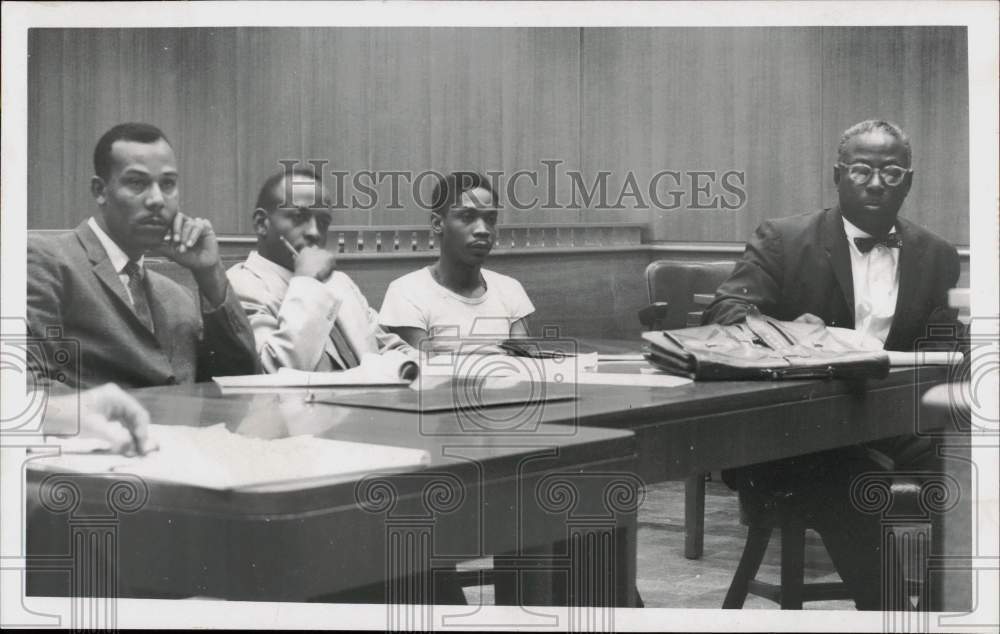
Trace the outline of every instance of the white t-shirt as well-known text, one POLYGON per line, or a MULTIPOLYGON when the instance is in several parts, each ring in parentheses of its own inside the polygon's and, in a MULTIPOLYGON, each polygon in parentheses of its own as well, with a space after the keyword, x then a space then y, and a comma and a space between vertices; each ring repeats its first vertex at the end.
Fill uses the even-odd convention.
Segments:
POLYGON ((485 269, 480 269, 488 290, 479 298, 470 298, 461 296, 440 285, 432 276, 429 266, 407 274, 390 283, 380 310, 380 324, 384 327, 413 327, 425 330, 431 338, 440 337, 467 338, 471 336, 508 338, 512 324, 534 312, 534 307, 520 283, 513 278, 485 269))

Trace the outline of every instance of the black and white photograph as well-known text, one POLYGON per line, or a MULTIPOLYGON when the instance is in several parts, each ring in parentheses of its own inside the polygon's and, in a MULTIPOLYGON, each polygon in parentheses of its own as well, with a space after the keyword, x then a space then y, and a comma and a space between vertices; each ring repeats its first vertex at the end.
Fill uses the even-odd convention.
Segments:
POLYGON ((3 3, 2 206, 2 507, 0 623, 4 628, 129 629, 133 628, 450 630, 998 632, 1000 264, 1000 5, 990 2, 886 2, 379 2, 3 3))

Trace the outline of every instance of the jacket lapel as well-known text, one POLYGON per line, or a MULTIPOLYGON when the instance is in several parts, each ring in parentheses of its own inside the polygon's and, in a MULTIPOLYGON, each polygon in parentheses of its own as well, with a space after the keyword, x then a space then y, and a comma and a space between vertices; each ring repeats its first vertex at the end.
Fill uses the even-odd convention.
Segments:
POLYGON ((822 227, 824 247, 839 286, 853 321, 854 309, 853 281, 849 248, 843 226, 843 222, 839 207, 837 206, 828 211, 824 216, 822 227))
POLYGON ((136 314, 133 306, 129 299, 124 286, 108 257, 107 253, 100 241, 85 221, 75 229, 75 233, 86 251, 94 273, 107 290, 121 302, 123 311, 128 313, 136 324, 152 336, 153 334, 136 314))
POLYGON ((893 321, 886 339, 887 348, 907 320, 906 313, 908 308, 914 305, 916 301, 921 277, 920 256, 924 251, 919 239, 904 221, 898 220, 897 227, 902 244, 900 250, 898 263, 899 283, 893 321))

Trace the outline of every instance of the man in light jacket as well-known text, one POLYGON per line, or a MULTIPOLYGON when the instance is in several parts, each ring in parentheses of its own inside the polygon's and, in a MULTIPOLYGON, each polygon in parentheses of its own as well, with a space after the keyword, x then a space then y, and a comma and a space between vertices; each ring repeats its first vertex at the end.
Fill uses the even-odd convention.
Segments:
POLYGON ((309 170, 297 168, 276 173, 267 179, 261 188, 253 216, 258 245, 245 261, 228 269, 228 277, 252 326, 261 363, 266 372, 275 372, 282 367, 311 371, 343 370, 357 366, 364 354, 395 350, 407 355, 415 355, 415 351, 396 335, 385 332, 378 324, 378 313, 370 307, 361 291, 345 273, 337 271, 335 256, 325 248, 331 217, 329 197, 321 175, 309 170))

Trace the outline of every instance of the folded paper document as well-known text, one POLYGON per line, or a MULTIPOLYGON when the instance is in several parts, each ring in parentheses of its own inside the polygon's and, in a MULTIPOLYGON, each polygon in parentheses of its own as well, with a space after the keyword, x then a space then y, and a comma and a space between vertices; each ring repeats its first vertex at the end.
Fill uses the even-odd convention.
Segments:
POLYGON ((282 368, 277 373, 271 374, 215 377, 212 379, 222 388, 314 387, 365 386, 407 386, 418 376, 419 366, 413 359, 397 351, 389 351, 382 354, 363 354, 360 365, 350 370, 326 372, 311 372, 282 368))
POLYGON ((424 450, 333 440, 304 435, 275 439, 260 439, 232 433, 222 423, 206 427, 194 427, 179 425, 151 425, 150 432, 159 444, 159 449, 144 456, 131 458, 107 453, 81 453, 100 448, 76 438, 48 440, 62 449, 62 455, 37 458, 31 462, 47 470, 83 473, 129 473, 149 480, 221 490, 283 485, 301 488, 310 484, 318 486, 353 475, 420 467, 429 463, 430 455, 424 450))

